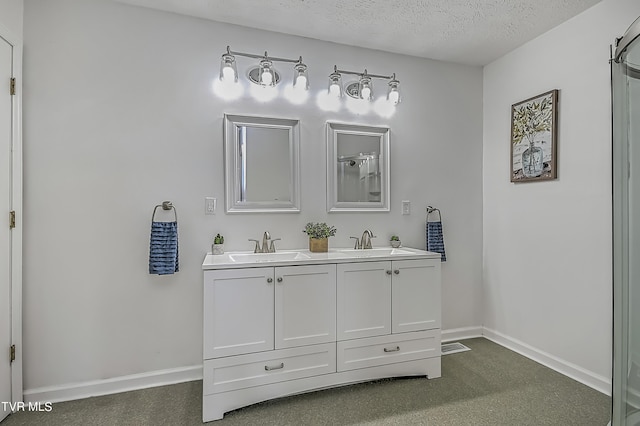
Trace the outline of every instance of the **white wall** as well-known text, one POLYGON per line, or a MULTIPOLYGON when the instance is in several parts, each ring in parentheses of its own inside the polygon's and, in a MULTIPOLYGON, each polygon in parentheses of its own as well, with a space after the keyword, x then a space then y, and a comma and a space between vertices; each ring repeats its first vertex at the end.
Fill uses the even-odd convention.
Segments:
POLYGON ((484 307, 484 326, 508 342, 520 344, 550 356, 576 371, 581 369, 606 388, 611 376, 612 303, 611 230, 611 124, 609 47, 640 13, 640 3, 635 0, 605 0, 576 17, 488 65, 484 69, 483 169, 484 307), (513 184, 509 182, 509 161, 510 109, 512 104, 549 90, 559 88, 558 180, 546 182, 513 184))
MULTIPOLYGON (((427 204, 439 207, 443 213, 448 262, 443 265, 443 327, 447 329, 481 325, 482 213, 482 69, 350 47, 179 16, 99 0, 29 0, 25 2, 24 123, 25 176, 24 289, 24 374, 26 390, 201 364, 202 298, 200 265, 215 233, 223 233, 228 250, 251 250, 248 238, 258 238, 267 229, 273 237, 282 237, 280 248, 304 247, 307 243, 302 228, 307 221, 327 221, 339 229, 330 246, 349 246, 349 237, 370 228, 379 236, 374 245, 386 245, 390 234, 399 234, 405 245, 424 248, 424 213, 427 204), (204 196, 217 196, 221 208, 224 193, 222 127, 223 113, 275 116, 301 119, 302 214, 258 215, 204 215, 204 196), (386 74, 396 72, 405 95, 396 115, 388 119, 345 112, 323 112, 312 102, 297 107, 280 98, 266 105, 247 98, 227 103, 213 95, 209 86, 219 70, 219 58, 228 44, 235 50, 291 57, 302 55, 309 67, 313 94, 325 88, 334 64, 342 68, 386 74), (327 120, 391 126, 392 211, 388 213, 328 215, 325 211, 324 125, 327 120), (172 200, 179 213, 180 272, 172 276, 149 276, 147 262, 151 211, 162 200, 172 200), (412 216, 401 216, 401 200, 412 200, 412 216)), ((251 62, 245 58, 237 58, 243 71, 251 62)))
POLYGON ((22 38, 23 30, 23 10, 24 0, 0 0, 0 25, 3 26, 11 32, 14 36, 22 38))

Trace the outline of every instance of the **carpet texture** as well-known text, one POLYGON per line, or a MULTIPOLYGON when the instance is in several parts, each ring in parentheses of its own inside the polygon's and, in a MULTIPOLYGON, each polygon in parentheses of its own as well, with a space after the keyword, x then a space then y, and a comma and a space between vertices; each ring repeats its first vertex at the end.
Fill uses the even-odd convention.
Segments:
MULTIPOLYGON (((472 350, 442 357, 442 377, 438 379, 408 378, 375 381, 268 401, 227 413, 223 419, 209 424, 217 426, 244 425, 365 425, 492 426, 501 425, 606 426, 611 412, 611 398, 488 340, 478 338, 461 341, 472 350)), ((202 381, 178 384, 54 404, 51 412, 16 412, 3 421, 0 426, 34 425, 95 426, 128 425, 202 425, 201 414, 202 381)))

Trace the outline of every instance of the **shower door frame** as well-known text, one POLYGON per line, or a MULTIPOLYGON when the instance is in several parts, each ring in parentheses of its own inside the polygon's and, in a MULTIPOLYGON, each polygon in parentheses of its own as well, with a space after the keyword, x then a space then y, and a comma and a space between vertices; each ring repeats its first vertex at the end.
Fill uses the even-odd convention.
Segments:
POLYGON ((629 197, 631 165, 630 160, 630 124, 629 107, 630 103, 628 82, 630 78, 640 80, 640 71, 628 65, 623 59, 627 50, 640 37, 640 17, 632 23, 623 37, 617 40, 615 54, 611 59, 612 123, 612 171, 613 251, 612 255, 613 273, 613 356, 612 409, 612 426, 626 425, 628 417, 627 407, 628 397, 629 350, 629 288, 630 284, 629 261, 630 250, 629 239, 629 210, 630 206, 629 197))
POLYGON ((628 307, 625 302, 628 298, 629 270, 628 254, 629 250, 628 200, 629 174, 628 156, 629 152, 627 116, 620 114, 622 107, 628 100, 628 93, 626 89, 626 76, 623 70, 624 64, 611 61, 612 79, 612 133, 613 141, 612 145, 613 217, 613 310, 614 314, 613 323, 613 356, 612 411, 612 425, 623 425, 626 418, 626 399, 628 352, 628 307))

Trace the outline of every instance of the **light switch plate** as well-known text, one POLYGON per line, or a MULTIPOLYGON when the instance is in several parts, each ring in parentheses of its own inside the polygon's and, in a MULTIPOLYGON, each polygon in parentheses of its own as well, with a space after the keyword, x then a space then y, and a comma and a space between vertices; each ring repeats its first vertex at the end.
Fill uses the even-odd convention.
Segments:
POLYGON ((408 200, 403 200, 402 203, 402 215, 410 215, 411 213, 411 202, 408 200))
POLYGON ((217 200, 216 198, 210 197, 205 197, 205 214, 208 215, 215 215, 217 200))

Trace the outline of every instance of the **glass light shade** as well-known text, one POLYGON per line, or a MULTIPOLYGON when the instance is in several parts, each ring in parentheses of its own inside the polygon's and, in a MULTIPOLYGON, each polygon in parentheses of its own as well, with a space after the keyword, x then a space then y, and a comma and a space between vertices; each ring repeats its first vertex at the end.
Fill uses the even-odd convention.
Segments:
POLYGON ((341 74, 337 72, 333 72, 333 73, 329 75, 329 83, 328 92, 332 97, 339 98, 341 97, 343 92, 341 74))
POLYGON ((274 71, 272 61, 265 59, 261 60, 259 66, 259 83, 264 86, 270 86, 272 87, 276 85, 276 80, 274 71))
POLYGON ((361 75, 358 85, 358 91, 360 99, 368 100, 372 100, 373 96, 373 89, 371 79, 367 74, 361 75))
POLYGON ((307 66, 301 62, 294 65, 293 87, 298 90, 308 90, 309 88, 308 75, 307 70, 307 66))
POLYGON ((396 105, 400 102, 399 81, 394 78, 389 82, 388 86, 387 99, 391 104, 396 105))
POLYGON ((223 54, 221 60, 220 73, 219 77, 221 81, 236 83, 238 79, 238 76, 236 64, 235 57, 228 53, 223 54))

